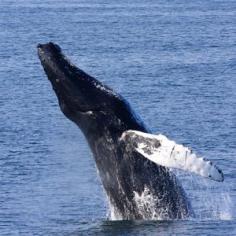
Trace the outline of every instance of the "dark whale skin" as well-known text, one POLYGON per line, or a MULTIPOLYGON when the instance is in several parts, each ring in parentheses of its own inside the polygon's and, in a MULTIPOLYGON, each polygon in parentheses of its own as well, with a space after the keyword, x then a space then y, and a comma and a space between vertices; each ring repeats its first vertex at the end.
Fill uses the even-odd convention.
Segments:
POLYGON ((121 136, 124 131, 132 129, 145 132, 149 132, 140 119, 135 115, 130 106, 124 98, 94 78, 84 72, 71 63, 63 54, 59 46, 50 42, 50 43, 38 45, 38 54, 44 70, 48 77, 57 96, 60 107, 65 116, 78 125, 87 140, 93 154, 99 173, 101 180, 109 200, 115 211, 118 218, 127 220, 164 219, 179 219, 189 217, 192 213, 191 207, 183 189, 177 179, 175 175, 166 168, 157 165, 148 160, 133 150, 128 143, 121 140, 121 136), (141 200, 137 201, 137 196, 141 196, 149 200, 141 200))

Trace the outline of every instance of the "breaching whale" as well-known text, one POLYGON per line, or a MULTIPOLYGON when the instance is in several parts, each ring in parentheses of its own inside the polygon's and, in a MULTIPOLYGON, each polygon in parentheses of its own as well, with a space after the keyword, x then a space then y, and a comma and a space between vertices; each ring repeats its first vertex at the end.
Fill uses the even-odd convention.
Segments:
POLYGON ((82 131, 92 151, 100 177, 112 209, 112 218, 129 220, 138 219, 179 219, 187 217, 193 214, 192 208, 180 183, 169 168, 176 168, 186 170, 217 181, 223 181, 223 173, 214 165, 209 161, 199 158, 189 149, 170 140, 163 135, 154 135, 150 133, 143 123, 135 114, 126 100, 121 96, 105 85, 78 68, 70 62, 62 52, 59 46, 50 42, 50 43, 38 45, 38 54, 42 65, 48 77, 57 96, 60 107, 65 116, 75 123, 82 131))

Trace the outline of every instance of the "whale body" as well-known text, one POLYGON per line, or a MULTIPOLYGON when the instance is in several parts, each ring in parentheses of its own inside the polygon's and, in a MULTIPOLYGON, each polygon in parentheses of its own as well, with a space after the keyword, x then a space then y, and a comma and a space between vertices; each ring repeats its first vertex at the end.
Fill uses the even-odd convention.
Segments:
POLYGON ((149 132, 141 120, 137 117, 127 101, 120 95, 105 85, 83 71, 70 62, 62 52, 59 46, 50 42, 50 43, 38 45, 38 53, 41 63, 58 99, 60 108, 67 118, 74 122, 82 131, 86 139, 93 154, 100 177, 111 207, 113 209, 112 218, 129 220, 138 219, 178 219, 185 218, 193 214, 192 208, 180 183, 172 172, 164 166, 159 165, 148 159, 134 149, 131 144, 127 143, 121 138, 123 133, 129 130, 134 130, 145 133, 149 132))

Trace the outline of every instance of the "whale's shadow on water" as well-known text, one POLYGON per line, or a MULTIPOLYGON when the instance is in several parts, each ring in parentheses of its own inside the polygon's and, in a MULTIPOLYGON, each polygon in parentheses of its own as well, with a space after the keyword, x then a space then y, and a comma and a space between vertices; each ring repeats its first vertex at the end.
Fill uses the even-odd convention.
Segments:
POLYGON ((178 222, 179 221, 105 221, 101 224, 101 228, 104 233, 110 233, 113 235, 120 235, 130 233, 138 234, 141 230, 144 235, 146 230, 146 234, 153 232, 161 232, 159 231, 171 232, 173 228, 172 226, 178 222))
POLYGON ((123 235, 159 235, 189 235, 190 233, 196 235, 212 235, 212 231, 219 227, 219 223, 224 225, 225 230, 234 232, 235 226, 235 221, 222 220, 219 222, 219 220, 204 220, 191 218, 187 220, 167 220, 145 221, 128 221, 130 220, 112 221, 108 220, 100 222, 94 222, 92 225, 91 222, 84 222, 84 226, 79 229, 71 234, 75 236, 78 235, 123 235))
POLYGON ((89 226, 85 225, 80 229, 72 234, 73 235, 128 235, 136 235, 140 234, 144 235, 148 235, 151 233, 159 233, 163 232, 168 233, 173 233, 174 225, 180 225, 176 227, 180 227, 180 226, 183 222, 182 220, 176 221, 178 220, 152 221, 141 221, 143 220, 138 221, 124 220, 117 221, 105 220, 106 221, 98 222, 93 224, 89 223, 89 226))

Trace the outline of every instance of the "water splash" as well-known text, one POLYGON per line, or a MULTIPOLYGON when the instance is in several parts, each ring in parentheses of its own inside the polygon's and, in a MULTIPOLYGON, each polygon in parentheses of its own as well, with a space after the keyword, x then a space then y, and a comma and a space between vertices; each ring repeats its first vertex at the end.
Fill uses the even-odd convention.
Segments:
POLYGON ((233 203, 230 195, 229 192, 225 192, 227 193, 221 193, 218 199, 217 200, 219 201, 215 202, 217 209, 214 213, 214 218, 222 220, 232 220, 233 218, 233 213, 232 211, 233 207, 233 203))
POLYGON ((230 190, 226 183, 219 183, 210 181, 206 179, 200 178, 194 175, 184 172, 176 170, 171 170, 175 173, 182 184, 192 204, 195 214, 195 218, 203 220, 233 220, 233 203, 230 194, 230 190))
POLYGON ((116 221, 123 220, 122 214, 119 211, 112 203, 108 195, 107 198, 107 199, 109 207, 107 213, 107 217, 109 220, 116 221))
POLYGON ((144 219, 161 220, 165 219, 168 214, 168 213, 167 209, 161 208, 163 209, 156 210, 156 207, 158 204, 159 199, 151 193, 149 189, 145 186, 144 191, 140 194, 134 191, 134 200, 139 210, 139 214, 143 216, 144 219))
MULTIPOLYGON (((186 191, 189 198, 192 204, 193 210, 195 214, 195 219, 206 220, 233 220, 233 203, 230 194, 230 189, 222 184, 217 183, 188 174, 181 171, 176 170, 172 170, 177 176, 186 191)), ((156 209, 156 207, 161 199, 153 195, 149 189, 145 185, 144 191, 140 194, 134 191, 134 200, 136 203, 139 210, 139 214, 143 216, 143 219, 152 220, 164 220, 169 219, 168 214, 168 207, 156 209)), ((109 207, 107 216, 111 220, 122 220, 122 216, 116 208, 114 207, 109 198, 108 199, 109 207)))

